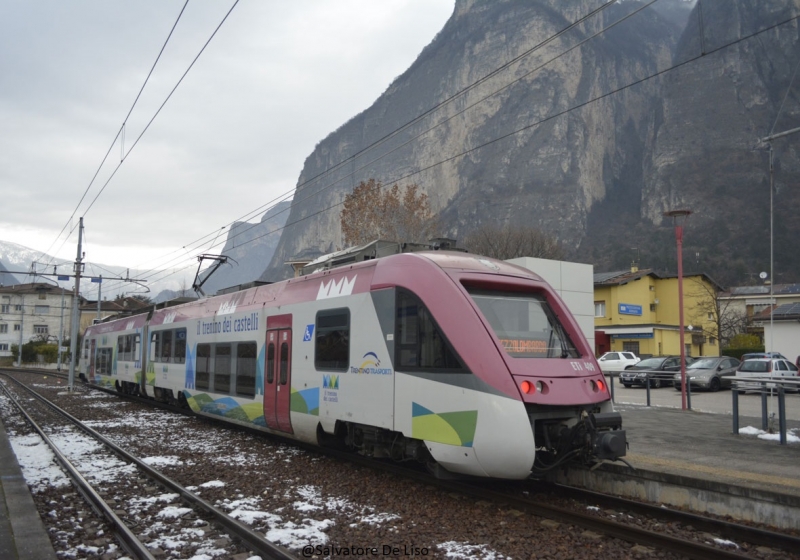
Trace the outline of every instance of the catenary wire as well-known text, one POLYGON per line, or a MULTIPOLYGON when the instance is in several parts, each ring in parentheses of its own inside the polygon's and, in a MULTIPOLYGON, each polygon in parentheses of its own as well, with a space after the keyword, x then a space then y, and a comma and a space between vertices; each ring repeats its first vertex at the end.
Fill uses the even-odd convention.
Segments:
MULTIPOLYGON (((383 144, 389 139, 470 91, 531 54, 539 50, 562 35, 616 3, 616 0, 609 0, 572 23, 558 31, 546 39, 500 66, 459 91, 440 102, 401 126, 340 162, 299 184, 295 188, 280 195, 252 210, 243 216, 227 224, 223 228, 228 227, 239 221, 246 220, 260 213, 263 209, 268 207, 272 208, 279 202, 292 196, 296 189, 313 183, 359 157, 363 154, 383 144)), ((181 248, 198 243, 216 234, 220 230, 215 230, 187 244, 181 248)), ((242 230, 233 237, 234 238, 247 232, 250 228, 242 230)), ((157 259, 163 258, 181 251, 175 250, 157 259)), ((260 225, 254 223, 252 227, 260 225)), ((291 207, 282 211, 288 211, 291 207)))
MULTIPOLYGON (((698 55, 630 83, 546 117, 534 123, 528 124, 513 131, 434 163, 418 170, 393 179, 386 184, 391 184, 414 176, 459 158, 508 138, 579 109, 660 76, 694 62, 701 58, 707 57, 769 31, 797 20, 800 16, 794 16, 742 37, 704 53, 698 55)), ((251 242, 328 211, 341 206, 343 201, 326 207, 283 226, 243 243, 242 246, 251 242)), ((161 280, 188 268, 188 266, 175 271, 161 271, 166 273, 161 280)))
MULTIPOLYGON (((121 134, 129 118, 137 104, 151 76, 174 32, 190 0, 186 0, 158 54, 123 122, 96 171, 90 182, 65 225, 45 253, 48 253, 53 246, 64 231, 72 221, 79 208, 95 181, 121 134)), ((70 234, 75 230, 73 226, 70 234)))

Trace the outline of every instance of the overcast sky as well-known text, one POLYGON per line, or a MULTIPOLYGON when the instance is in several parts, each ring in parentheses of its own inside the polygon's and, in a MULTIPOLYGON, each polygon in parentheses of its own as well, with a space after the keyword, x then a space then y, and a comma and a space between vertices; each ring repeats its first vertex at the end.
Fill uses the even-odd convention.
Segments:
POLYGON ((190 0, 125 128, 124 141, 111 145, 183 7, 185 0, 3 0, 0 18, 0 238, 73 261, 77 245, 77 218, 84 215, 86 261, 135 268, 196 263, 187 256, 180 264, 173 259, 181 248, 293 190, 304 162, 319 141, 374 102, 396 76, 405 71, 451 16, 455 0, 241 0, 137 144, 132 146, 236 1, 190 0), (72 225, 58 237, 76 209, 72 225), (106 184, 105 189, 87 212, 87 208, 106 184), (77 205, 91 183, 82 205, 77 205), (110 147, 109 159, 100 167, 110 147))

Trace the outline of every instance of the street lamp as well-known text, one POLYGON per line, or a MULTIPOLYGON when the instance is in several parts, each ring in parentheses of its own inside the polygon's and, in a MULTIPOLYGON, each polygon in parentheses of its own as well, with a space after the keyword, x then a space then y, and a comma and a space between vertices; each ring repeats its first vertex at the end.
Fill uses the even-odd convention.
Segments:
POLYGON ((681 369, 681 383, 682 405, 683 410, 687 410, 686 371, 686 362, 684 338, 684 319, 683 286, 682 249, 683 235, 683 222, 693 211, 686 209, 669 211, 664 213, 664 217, 672 217, 675 231, 677 249, 678 289, 679 321, 680 365, 681 369))

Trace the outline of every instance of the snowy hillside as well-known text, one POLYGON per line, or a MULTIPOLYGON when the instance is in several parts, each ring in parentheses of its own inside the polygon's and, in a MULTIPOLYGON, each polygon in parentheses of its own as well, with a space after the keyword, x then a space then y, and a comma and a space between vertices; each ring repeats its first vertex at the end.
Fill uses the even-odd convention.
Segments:
MULTIPOLYGON (((123 292, 127 294, 140 293, 155 300, 160 293, 170 290, 179 291, 184 288, 190 288, 194 277, 195 269, 173 274, 169 270, 160 272, 130 270, 130 278, 142 278, 147 281, 142 283, 148 289, 133 283, 113 281, 112 278, 125 278, 128 274, 128 270, 122 267, 85 262, 84 277, 103 277, 102 298, 112 299, 123 292)), ((0 273, 0 284, 28 283, 37 281, 54 282, 66 289, 71 289, 74 284, 73 279, 58 282, 54 276, 38 276, 34 277, 31 273, 72 275, 74 261, 53 258, 43 253, 15 243, 0 241, 0 271, 7 270, 18 274, 0 273)), ((93 283, 87 278, 81 280, 81 294, 89 300, 96 300, 99 283, 93 283)))

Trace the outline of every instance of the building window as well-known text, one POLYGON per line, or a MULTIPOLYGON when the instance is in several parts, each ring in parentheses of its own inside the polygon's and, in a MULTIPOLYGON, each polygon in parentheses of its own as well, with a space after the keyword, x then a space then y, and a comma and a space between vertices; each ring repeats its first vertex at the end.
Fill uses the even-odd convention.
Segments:
POLYGON ((0 313, 10 313, 10 304, 6 304, 8 303, 0 305, 0 313))
POLYGON ((637 341, 623 341, 623 351, 628 352, 632 352, 638 357, 640 353, 640 343, 637 341))
POLYGON ((8 325, 6 324, 0 324, 0 334, 3 334, 8 333, 8 325))
POLYGON ((8 351, 9 349, 9 345, 6 343, 0 343, 0 351, 8 351))
POLYGON ((50 311, 50 306, 46 305, 35 305, 34 312, 35 314, 42 315, 49 315, 50 311))
POLYGON ((315 369, 346 371, 349 364, 349 349, 350 313, 348 308, 328 310, 318 312, 316 318, 315 359, 315 369))
POLYGON ((34 334, 48 334, 48 326, 46 325, 34 325, 34 334))
POLYGON ((656 305, 655 303, 651 303, 649 307, 651 312, 655 312, 656 310, 656 305))
POLYGON ((15 332, 19 332, 21 329, 19 324, 15 324, 13 329, 15 332))
POLYGON ((594 302, 595 308, 595 317, 605 317, 606 315, 606 310, 605 301, 601 301, 597 302, 594 302))
POLYGON ((20 304, 15 304, 15 311, 20 312, 22 311, 22 305, 20 304))

